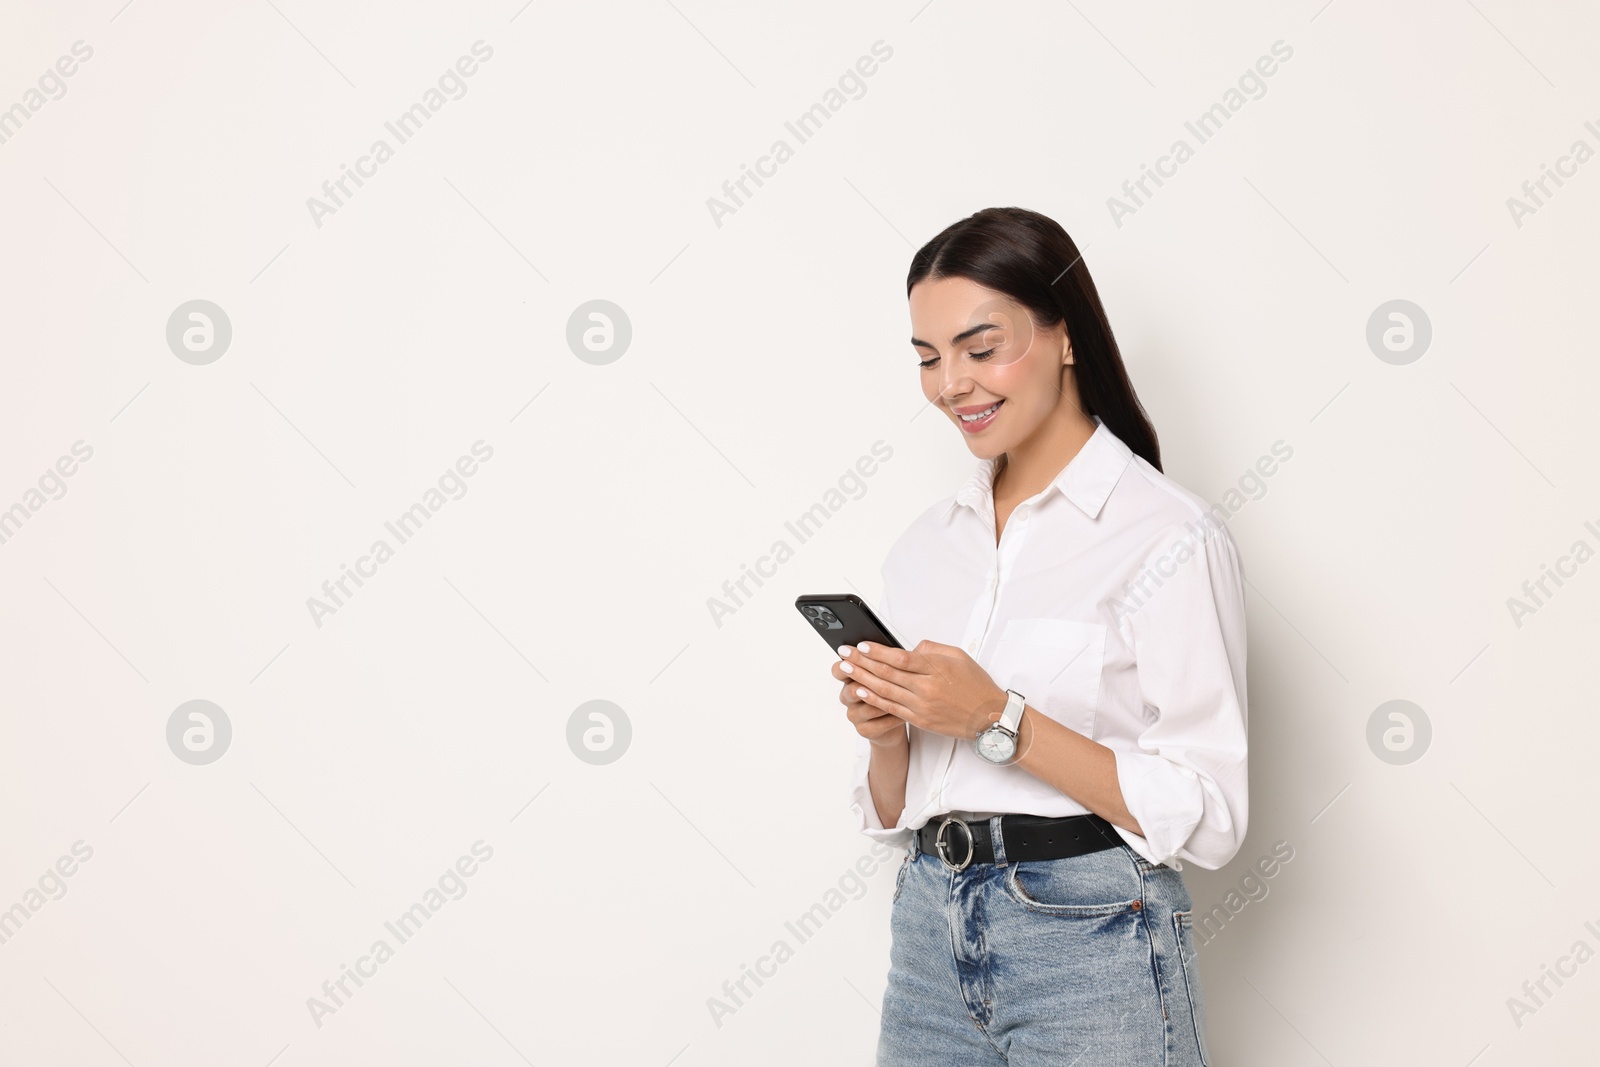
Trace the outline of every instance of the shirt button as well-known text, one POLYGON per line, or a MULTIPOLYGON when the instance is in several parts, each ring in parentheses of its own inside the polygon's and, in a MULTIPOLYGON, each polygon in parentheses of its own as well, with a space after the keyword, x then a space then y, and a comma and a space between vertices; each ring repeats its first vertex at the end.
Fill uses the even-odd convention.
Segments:
POLYGON ((976 655, 978 651, 979 645, 976 643, 970 643, 967 647, 969 654, 976 655))

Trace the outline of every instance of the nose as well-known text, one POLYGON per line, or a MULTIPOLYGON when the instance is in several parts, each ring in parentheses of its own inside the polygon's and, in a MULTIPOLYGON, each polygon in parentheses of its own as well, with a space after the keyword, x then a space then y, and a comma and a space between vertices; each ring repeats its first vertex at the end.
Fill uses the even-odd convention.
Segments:
POLYGON ((972 387, 972 382, 963 361, 945 357, 939 360, 939 398, 941 402, 946 402, 970 392, 972 387))

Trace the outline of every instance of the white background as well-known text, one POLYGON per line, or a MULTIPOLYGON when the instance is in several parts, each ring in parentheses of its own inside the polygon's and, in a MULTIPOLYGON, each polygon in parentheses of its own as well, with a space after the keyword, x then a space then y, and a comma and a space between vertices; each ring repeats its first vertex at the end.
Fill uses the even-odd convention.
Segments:
POLYGON ((1589 562, 1518 627, 1505 602, 1600 521, 1595 465, 1593 304, 1600 162, 1589 162, 1519 228, 1505 202, 1600 122, 1592 7, 1490 0, 1203 5, 876 3, 415 4, 114 0, 0 7, 0 109, 17 103, 79 39, 94 55, 0 149, 0 509, 17 504, 79 439, 94 455, 0 547, 2 908, 14 906, 78 840, 94 853, 0 948, 0 1060, 18 1064, 871 1063, 886 972, 892 862, 719 1027, 706 1006, 866 853, 843 794, 854 747, 822 644, 802 632, 794 595, 852 589, 873 600, 886 548, 923 508, 958 488, 974 462, 956 430, 922 409, 903 282, 914 248, 972 210, 1015 203, 1056 217, 1084 250, 1172 477, 1215 502, 1279 439, 1294 453, 1231 523, 1249 582, 1250 837, 1227 869, 1184 871, 1199 914, 1222 902, 1278 840, 1295 855, 1201 952, 1214 1060, 1225 1065, 1534 1064, 1591 1057, 1600 964, 1587 962, 1518 1026, 1506 1002, 1600 924, 1593 840, 1598 562, 1589 562), (494 458, 321 627, 306 605, 480 439, 494 458), (494 858, 321 1027, 306 1005, 480 839, 494 858), (1118 227, 1106 205, 1280 39, 1294 55, 1158 193, 1118 227), (481 38, 494 56, 320 228, 306 205, 481 38), (232 321, 232 346, 205 367, 180 361, 166 345, 167 317, 191 299, 213 300, 232 321), (234 727, 223 758, 192 767, 167 748, 167 719, 188 699, 214 700, 234 727), (1415 701, 1433 726, 1424 758, 1392 766, 1367 747, 1367 719, 1388 699, 1415 701), (1367 317, 1392 298, 1424 308, 1434 339, 1416 362, 1392 366, 1367 347, 1367 317), (567 348, 567 318, 593 298, 624 308, 634 335, 621 359, 596 367, 567 348), (605 767, 579 761, 565 739, 574 708, 600 698, 624 709, 632 745, 605 767), (803 546, 784 530, 881 439, 894 456, 803 546), (807 144, 784 130, 881 39, 893 55, 807 144), (706 202, 782 136, 796 154, 719 227, 706 202), (718 627, 706 603, 782 537, 795 557, 718 627))

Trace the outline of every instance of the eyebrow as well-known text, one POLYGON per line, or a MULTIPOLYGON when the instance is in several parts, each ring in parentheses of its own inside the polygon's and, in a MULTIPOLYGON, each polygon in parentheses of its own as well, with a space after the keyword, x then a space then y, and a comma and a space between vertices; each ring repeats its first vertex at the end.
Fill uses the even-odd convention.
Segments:
MULTIPOLYGON (((973 326, 952 337, 951 344, 955 345, 972 336, 988 330, 999 328, 998 324, 990 322, 984 322, 973 326)), ((918 346, 930 349, 934 349, 933 345, 925 341, 912 337, 910 343, 914 346, 918 346)))

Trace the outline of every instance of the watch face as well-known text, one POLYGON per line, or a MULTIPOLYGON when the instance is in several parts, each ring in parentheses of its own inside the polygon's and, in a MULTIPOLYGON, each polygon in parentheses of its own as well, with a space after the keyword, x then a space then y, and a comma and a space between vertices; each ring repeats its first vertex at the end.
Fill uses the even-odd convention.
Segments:
POLYGON ((991 729, 980 735, 977 740, 977 748, 980 755, 991 762, 1004 763, 1010 759, 1015 749, 1015 739, 1003 732, 991 729))

